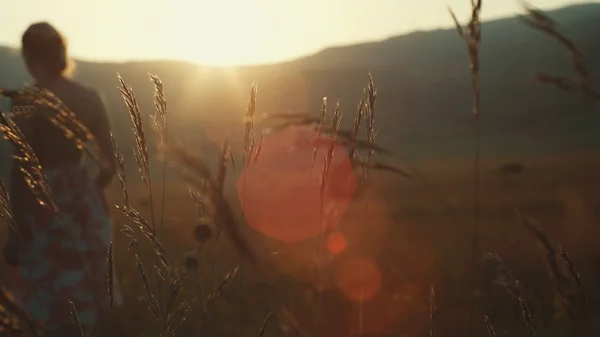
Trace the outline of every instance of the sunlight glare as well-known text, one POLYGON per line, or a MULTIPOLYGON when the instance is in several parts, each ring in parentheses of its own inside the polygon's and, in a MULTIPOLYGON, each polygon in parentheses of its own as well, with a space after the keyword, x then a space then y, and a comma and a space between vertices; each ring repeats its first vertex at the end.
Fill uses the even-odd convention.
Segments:
POLYGON ((333 232, 327 236, 327 240, 326 244, 327 248, 332 254, 337 255, 345 251, 345 250, 347 246, 347 240, 344 234, 340 232, 333 232))
POLYGON ((230 1, 187 1, 179 0, 167 4, 167 15, 166 34, 171 39, 179 39, 170 45, 175 49, 171 54, 178 55, 183 59, 196 60, 199 64, 223 67, 229 67, 241 64, 252 63, 269 56, 274 51, 267 47, 275 44, 258 45, 255 35, 272 29, 272 12, 265 8, 261 2, 252 2, 238 1, 234 4, 230 1))

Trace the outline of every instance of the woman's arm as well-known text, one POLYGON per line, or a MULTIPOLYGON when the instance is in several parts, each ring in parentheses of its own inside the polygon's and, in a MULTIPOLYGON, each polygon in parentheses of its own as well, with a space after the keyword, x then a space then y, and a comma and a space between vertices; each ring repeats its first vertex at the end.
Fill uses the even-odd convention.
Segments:
POLYGON ((117 163, 113 151, 111 136, 111 129, 107 111, 103 100, 97 92, 93 92, 92 102, 95 123, 93 123, 91 130, 99 148, 101 160, 103 164, 96 179, 97 184, 103 189, 109 185, 116 173, 117 167, 117 163))

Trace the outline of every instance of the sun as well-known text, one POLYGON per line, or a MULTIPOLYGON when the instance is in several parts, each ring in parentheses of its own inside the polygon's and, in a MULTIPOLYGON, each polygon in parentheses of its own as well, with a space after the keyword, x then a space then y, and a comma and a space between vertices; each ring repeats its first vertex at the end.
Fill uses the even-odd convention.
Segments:
POLYGON ((261 63, 276 52, 276 44, 260 42, 256 41, 265 41, 265 37, 277 37, 276 32, 273 28, 273 15, 267 6, 261 6, 262 1, 208 1, 204 0, 192 1, 177 0, 165 3, 166 10, 162 22, 165 28, 163 38, 169 39, 170 53, 174 57, 206 65, 221 66, 232 66, 261 63))

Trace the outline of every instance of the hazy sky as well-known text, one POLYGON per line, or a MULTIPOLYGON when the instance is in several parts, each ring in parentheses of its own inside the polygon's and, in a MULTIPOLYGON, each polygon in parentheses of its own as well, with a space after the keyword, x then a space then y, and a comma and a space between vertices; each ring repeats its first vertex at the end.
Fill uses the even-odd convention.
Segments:
MULTIPOLYGON (((0 0, 0 45, 18 46, 21 35, 30 23, 43 20, 52 23, 67 36, 73 57, 90 60, 177 59, 209 64, 242 64, 275 62, 314 52, 326 46, 381 39, 413 30, 446 27, 453 25, 446 8, 450 5, 461 20, 468 17, 469 0, 211 0, 0 0)), ((482 18, 487 19, 514 15, 521 11, 518 0, 483 0, 482 18)), ((530 0, 532 4, 543 9, 549 9, 571 4, 591 1, 569 0, 530 0)))

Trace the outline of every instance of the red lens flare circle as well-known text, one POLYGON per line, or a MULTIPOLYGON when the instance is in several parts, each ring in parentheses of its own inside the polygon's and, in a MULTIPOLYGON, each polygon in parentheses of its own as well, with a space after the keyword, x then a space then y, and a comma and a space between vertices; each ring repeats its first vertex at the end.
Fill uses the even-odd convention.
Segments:
POLYGON ((285 243, 292 243, 313 237, 335 228, 340 221, 354 194, 356 187, 356 180, 353 168, 344 145, 324 135, 318 136, 314 130, 307 128, 291 128, 265 136, 262 143, 257 145, 239 178, 236 186, 240 202, 243 208, 245 219, 250 227, 268 236, 285 243), (322 181, 325 171, 329 172, 322 181))

